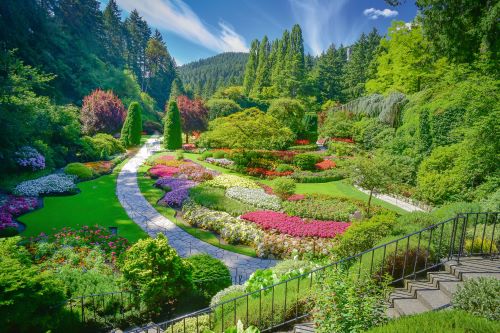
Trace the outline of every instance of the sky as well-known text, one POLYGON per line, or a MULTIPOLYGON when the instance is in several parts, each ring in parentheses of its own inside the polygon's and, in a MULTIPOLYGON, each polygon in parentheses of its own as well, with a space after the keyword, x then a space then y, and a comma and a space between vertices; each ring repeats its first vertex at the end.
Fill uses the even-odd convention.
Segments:
MULTIPOLYGON (((225 52, 246 52, 253 39, 261 39, 266 34, 271 40, 280 37, 285 29, 290 30, 295 23, 301 24, 306 52, 317 56, 330 45, 348 45, 353 43, 363 32, 367 33, 375 27, 384 35, 393 20, 411 21, 418 11, 412 0, 397 7, 391 7, 382 0, 116 0, 122 12, 122 17, 126 18, 133 9, 137 9, 139 13, 148 23, 153 30, 157 29, 162 33, 170 53, 179 65, 225 52)), ((103 8, 107 1, 103 0, 103 8)))

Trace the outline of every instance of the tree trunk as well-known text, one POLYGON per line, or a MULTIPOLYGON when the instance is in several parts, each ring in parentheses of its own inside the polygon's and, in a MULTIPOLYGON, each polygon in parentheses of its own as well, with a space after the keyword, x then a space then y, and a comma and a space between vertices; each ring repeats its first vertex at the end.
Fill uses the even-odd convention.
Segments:
POLYGON ((185 133, 185 143, 188 144, 189 137, 188 133, 185 133))
POLYGON ((368 205, 367 210, 367 216, 370 217, 370 207, 373 193, 374 189, 372 189, 374 188, 370 189, 370 192, 367 207, 368 205))

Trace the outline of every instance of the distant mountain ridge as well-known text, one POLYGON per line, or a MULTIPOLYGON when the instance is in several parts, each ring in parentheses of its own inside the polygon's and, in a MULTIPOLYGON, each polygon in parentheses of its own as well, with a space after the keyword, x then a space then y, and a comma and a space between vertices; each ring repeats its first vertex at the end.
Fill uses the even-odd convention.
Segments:
POLYGON ((242 85, 245 66, 248 59, 248 53, 227 52, 186 64, 178 68, 178 73, 186 89, 194 93, 194 95, 205 98, 209 98, 218 88, 233 85, 242 85))

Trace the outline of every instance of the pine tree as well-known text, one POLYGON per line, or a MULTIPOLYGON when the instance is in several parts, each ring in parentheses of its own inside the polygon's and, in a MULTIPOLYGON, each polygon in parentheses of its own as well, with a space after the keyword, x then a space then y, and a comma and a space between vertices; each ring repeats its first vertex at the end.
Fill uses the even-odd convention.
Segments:
POLYGON ((168 109, 166 112, 164 123, 164 146, 166 149, 173 150, 178 149, 182 147, 182 138, 181 119, 179 110, 177 104, 175 100, 170 100, 168 104, 168 109))
POLYGON ((104 42, 104 47, 109 60, 113 65, 121 67, 124 63, 125 50, 126 44, 124 28, 121 19, 121 13, 115 0, 110 0, 107 5, 103 13, 103 23, 105 39, 104 42))
POLYGON ((134 9, 125 21, 125 26, 127 31, 128 43, 128 56, 127 58, 129 67, 130 67, 136 76, 142 90, 144 90, 146 73, 146 50, 148 41, 151 35, 151 30, 145 20, 139 15, 138 11, 134 9))
POLYGON ((251 95, 256 97, 260 96, 264 87, 268 87, 270 84, 270 45, 267 36, 264 36, 260 44, 258 55, 258 65, 256 71, 256 77, 251 91, 251 95))
POLYGON ((126 147, 134 146, 140 144, 141 135, 142 129, 142 111, 140 105, 136 102, 132 102, 129 107, 127 115, 121 131, 121 140, 126 147))
POLYGON ((296 24, 293 27, 290 36, 290 42, 286 54, 286 66, 284 71, 285 73, 284 82, 284 88, 283 92, 284 96, 293 97, 301 96, 304 80, 305 72, 304 49, 302 33, 300 26, 296 24))
POLYGON ((184 88, 181 80, 177 77, 176 77, 172 83, 169 96, 169 101, 177 101, 177 97, 184 94, 184 88))
POLYGON ((255 81, 256 76, 256 72, 258 64, 258 58, 259 40, 253 40, 251 44, 251 48, 249 53, 249 57, 246 65, 243 86, 244 93, 247 95, 251 92, 255 81))
POLYGON ((271 79, 274 90, 279 93, 283 92, 284 86, 285 75, 284 71, 287 66, 287 57, 286 57, 289 46, 290 38, 290 34, 288 30, 284 30, 282 37, 279 41, 275 59, 276 59, 275 63, 273 67, 271 79))

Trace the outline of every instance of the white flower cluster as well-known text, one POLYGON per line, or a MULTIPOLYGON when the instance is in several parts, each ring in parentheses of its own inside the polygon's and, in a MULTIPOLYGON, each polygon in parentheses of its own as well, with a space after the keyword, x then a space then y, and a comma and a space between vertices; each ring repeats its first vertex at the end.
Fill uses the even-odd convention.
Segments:
POLYGON ((183 206, 183 217, 185 221, 191 225, 207 230, 213 231, 221 235, 224 240, 231 244, 243 244, 256 246, 261 240, 263 236, 263 231, 251 223, 246 222, 240 219, 236 218, 225 212, 214 211, 196 204, 192 201, 188 201, 183 206))
POLYGON ((17 185, 13 192, 15 195, 22 196, 31 196, 35 197, 44 194, 53 194, 68 193, 75 192, 77 188, 74 181, 76 177, 74 175, 58 174, 52 174, 47 176, 46 176, 32 180, 25 181, 17 185))
POLYGON ((209 186, 217 187, 226 189, 231 187, 235 187, 256 188, 254 189, 260 188, 255 182, 249 179, 237 176, 235 175, 223 174, 218 176, 213 179, 206 182, 205 184, 209 186))
POLYGON ((220 291, 213 296, 210 303, 210 306, 213 307, 218 304, 221 303, 226 296, 229 295, 235 294, 234 298, 239 293, 244 294, 245 292, 245 285, 239 285, 235 284, 237 285, 232 285, 220 291))
POLYGON ((251 205, 264 209, 270 210, 277 211, 281 210, 281 200, 277 196, 268 194, 261 188, 254 189, 250 188, 238 187, 231 187, 226 190, 225 195, 230 198, 232 198, 251 205))
POLYGON ((223 167, 227 167, 233 165, 234 163, 233 161, 226 158, 214 158, 208 157, 210 158, 206 158, 205 161, 206 162, 217 165, 223 167))

